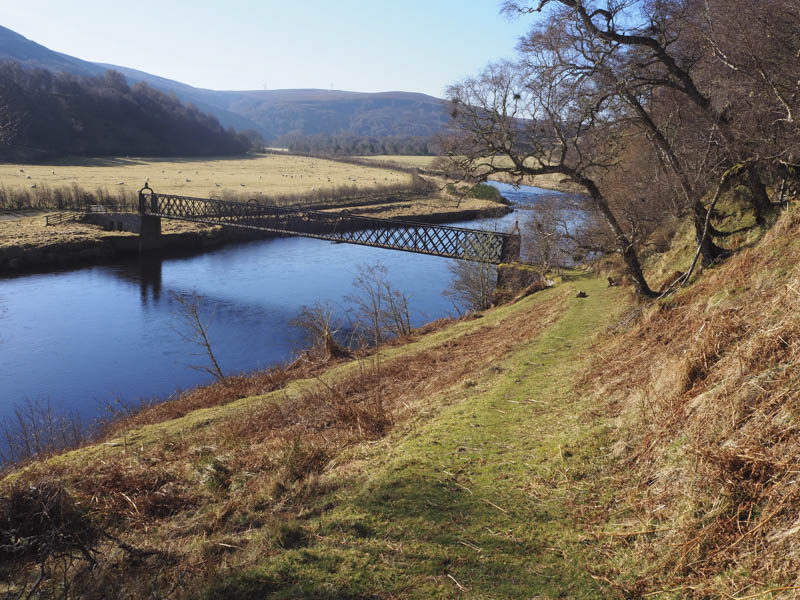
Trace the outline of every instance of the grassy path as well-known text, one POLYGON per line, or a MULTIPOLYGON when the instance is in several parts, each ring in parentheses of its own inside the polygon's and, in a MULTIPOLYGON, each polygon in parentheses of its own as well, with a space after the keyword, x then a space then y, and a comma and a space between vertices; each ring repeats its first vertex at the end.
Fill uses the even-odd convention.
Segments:
POLYGON ((448 390, 445 409, 434 419, 410 432, 386 453, 372 457, 377 466, 341 486, 323 514, 299 525, 300 541, 283 546, 288 549, 268 559, 262 567, 229 580, 209 593, 209 597, 248 598, 604 598, 612 593, 588 573, 590 557, 583 551, 583 531, 574 506, 603 502, 602 468, 606 460, 606 429, 579 416, 587 410, 571 380, 585 362, 591 337, 607 325, 624 304, 618 288, 608 288, 599 279, 583 279, 570 285, 589 293, 586 299, 571 298, 561 319, 538 337, 482 374, 476 384, 448 390))

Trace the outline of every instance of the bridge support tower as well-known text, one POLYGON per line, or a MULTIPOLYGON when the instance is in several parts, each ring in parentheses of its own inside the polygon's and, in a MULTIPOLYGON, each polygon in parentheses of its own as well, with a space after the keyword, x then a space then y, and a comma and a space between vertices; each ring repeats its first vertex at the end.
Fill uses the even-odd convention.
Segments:
POLYGON ((514 263, 520 261, 521 253, 521 236, 518 221, 516 221, 513 229, 508 236, 504 238, 501 252, 500 261, 502 263, 514 263))
POLYGON ((161 217, 147 214, 148 208, 153 212, 158 212, 158 201, 157 196, 147 184, 139 191, 139 210, 141 222, 140 237, 140 245, 141 249, 150 249, 159 248, 161 244, 161 217))

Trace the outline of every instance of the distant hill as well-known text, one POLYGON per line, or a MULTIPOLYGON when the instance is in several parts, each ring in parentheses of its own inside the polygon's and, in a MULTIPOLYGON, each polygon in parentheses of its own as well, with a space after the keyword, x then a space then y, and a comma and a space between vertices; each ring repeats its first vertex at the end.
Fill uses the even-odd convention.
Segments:
POLYGON ((127 77, 129 84, 143 82, 166 93, 174 93, 182 100, 194 104, 198 109, 216 116, 222 125, 241 129, 253 129, 269 141, 288 134, 311 136, 319 134, 361 136, 429 136, 443 130, 449 119, 444 100, 423 94, 396 91, 377 93, 365 93, 312 89, 236 91, 218 91, 199 88, 126 67, 86 61, 48 49, 0 25, 0 57, 17 61, 26 68, 42 68, 55 72, 64 72, 80 75, 99 75, 110 69, 118 71, 127 77))
POLYGON ((106 69, 98 65, 56 52, 34 42, 7 28, 0 26, 0 59, 8 59, 16 61, 27 68, 41 68, 55 72, 65 72, 82 76, 92 76, 101 75, 106 69))

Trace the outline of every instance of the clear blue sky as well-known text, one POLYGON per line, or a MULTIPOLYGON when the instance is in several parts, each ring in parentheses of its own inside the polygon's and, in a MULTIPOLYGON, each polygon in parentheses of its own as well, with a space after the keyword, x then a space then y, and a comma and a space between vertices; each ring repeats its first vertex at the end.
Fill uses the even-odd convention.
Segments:
POLYGON ((88 60, 131 67, 199 87, 225 89, 331 88, 367 92, 397 90, 421 92, 441 97, 447 85, 479 71, 488 62, 513 55, 516 42, 529 23, 525 20, 510 21, 499 14, 499 0, 309 0, 305 1, 247 0, 139 0, 130 3, 113 0, 0 0, 0 24, 51 49, 88 60))

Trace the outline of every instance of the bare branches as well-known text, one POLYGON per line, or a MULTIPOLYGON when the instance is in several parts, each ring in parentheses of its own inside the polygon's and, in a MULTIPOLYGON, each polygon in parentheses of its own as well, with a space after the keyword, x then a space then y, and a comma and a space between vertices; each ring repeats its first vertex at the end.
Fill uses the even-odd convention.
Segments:
POLYGON ((442 145, 455 172, 465 179, 485 180, 492 176, 500 176, 520 184, 528 177, 546 174, 562 174, 586 190, 586 207, 598 213, 611 231, 618 252, 624 256, 639 294, 652 294, 644 278, 635 249, 599 187, 598 180, 617 164, 619 148, 625 143, 626 132, 623 121, 619 120, 618 99, 614 90, 603 85, 587 56, 589 52, 584 46, 564 42, 563 30, 541 30, 533 35, 521 62, 494 64, 480 75, 453 86, 448 90, 453 108, 453 119, 457 132, 442 145))
POLYGON ((180 306, 177 314, 178 326, 174 329, 184 341, 199 346, 207 357, 210 364, 201 366, 191 365, 190 368, 208 373, 220 381, 225 381, 225 377, 213 351, 208 331, 213 321, 213 314, 206 317, 202 313, 202 297, 195 293, 189 294, 172 293, 172 299, 180 306))
POLYGON ((353 283, 357 293, 345 298, 356 306, 356 330, 364 331, 369 338, 369 343, 377 346, 388 337, 402 337, 411 333, 410 309, 410 295, 394 288, 391 283, 388 270, 384 265, 379 263, 359 265, 353 283))

